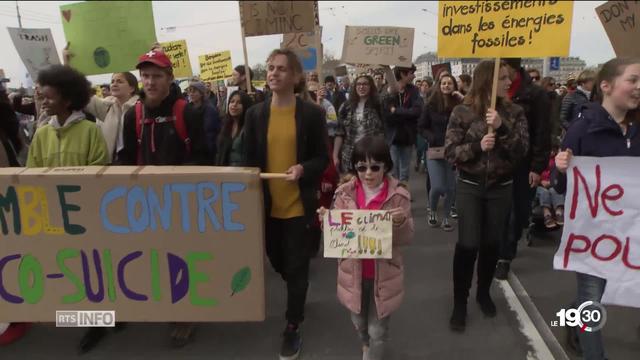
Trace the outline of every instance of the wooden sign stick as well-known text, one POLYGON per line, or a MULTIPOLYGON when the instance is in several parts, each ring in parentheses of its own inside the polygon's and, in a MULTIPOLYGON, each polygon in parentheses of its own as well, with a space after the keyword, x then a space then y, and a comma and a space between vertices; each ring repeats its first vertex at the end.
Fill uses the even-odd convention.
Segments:
POLYGON ((243 11, 243 7, 241 2, 239 2, 239 7, 241 22, 241 33, 243 49, 245 74, 247 90, 247 94, 252 94, 252 89, 250 76, 251 72, 248 63, 248 58, 246 42, 244 26, 243 11))
MULTIPOLYGON (((498 82, 499 78, 499 73, 501 62, 499 57, 498 56, 495 60, 494 69, 493 80, 491 98, 491 103, 490 108, 494 110, 496 109, 497 95, 498 82)), ((488 130, 489 134, 493 134, 494 133, 494 129, 490 126, 488 130)))
POLYGON ((283 173, 261 173, 260 176, 260 178, 264 180, 271 179, 285 179, 287 176, 287 174, 283 173))

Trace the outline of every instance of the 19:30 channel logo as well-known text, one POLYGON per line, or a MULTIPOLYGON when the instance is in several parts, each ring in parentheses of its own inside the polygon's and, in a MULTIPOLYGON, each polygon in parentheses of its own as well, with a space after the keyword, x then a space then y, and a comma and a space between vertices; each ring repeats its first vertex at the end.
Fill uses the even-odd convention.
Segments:
POLYGON ((571 308, 567 309, 562 309, 558 312, 556 314, 559 320, 551 321, 551 326, 554 327, 560 326, 561 327, 567 326, 579 328, 581 332, 594 332, 603 328, 607 319, 607 312, 603 305, 597 302, 591 301, 587 301, 583 303, 576 309, 571 308))

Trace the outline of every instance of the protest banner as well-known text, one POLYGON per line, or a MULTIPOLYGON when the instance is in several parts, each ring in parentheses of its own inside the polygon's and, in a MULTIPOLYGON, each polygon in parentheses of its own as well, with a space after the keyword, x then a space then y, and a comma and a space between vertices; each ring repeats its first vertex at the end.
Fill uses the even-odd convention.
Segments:
POLYGON ((56 48, 52 34, 50 29, 8 28, 9 34, 16 49, 29 74, 32 79, 37 79, 37 75, 39 71, 51 65, 60 64, 60 60, 56 48))
POLYGON ((342 55, 342 61, 346 63, 353 64, 392 65, 410 67, 412 63, 412 58, 414 34, 414 28, 368 26, 346 26, 342 55))
POLYGON ((603 302, 623 306, 640 307, 640 186, 637 179, 640 175, 637 158, 625 157, 592 158, 587 157, 574 157, 567 172, 567 184, 564 226, 560 246, 554 257, 554 268, 584 273, 607 279, 603 302))
POLYGON ((492 57, 528 57, 569 56, 569 51, 573 9, 573 1, 439 1, 438 40, 438 48, 437 52, 439 57, 483 58, 492 57))
POLYGON ((259 36, 277 34, 315 32, 315 20, 314 1, 240 1, 241 21, 245 37, 259 36))
POLYGON ((174 75, 177 78, 182 78, 189 77, 193 76, 191 65, 186 42, 185 40, 176 40, 178 41, 164 42, 160 44, 164 51, 170 59, 172 63, 174 75))
POLYGON ((200 75, 200 79, 207 82, 212 81, 222 80, 232 76, 233 72, 231 56, 230 51, 224 51, 202 55, 199 56, 200 75))
POLYGON ((632 1, 609 1, 599 6, 595 10, 605 30, 615 52, 617 57, 636 57, 640 56, 640 46, 637 41, 640 36, 640 25, 636 26, 636 20, 640 21, 640 3, 632 1))
POLYGON ((264 89, 266 85, 266 81, 264 80, 252 80, 252 86, 259 89, 264 89))
POLYGON ((439 79, 439 75, 444 71, 449 72, 447 73, 452 74, 452 70, 451 63, 447 62, 448 63, 435 64, 431 66, 432 74, 435 82, 439 79))
POLYGON ((384 258, 388 259, 392 257, 392 217, 388 211, 378 210, 329 210, 323 219, 324 239, 324 257, 329 258, 355 258, 367 259, 384 258))
POLYGON ((121 2, 111 1, 89 1, 60 6, 65 38, 69 44, 69 49, 74 55, 70 60, 70 65, 86 75, 93 75, 129 71, 135 68, 139 56, 148 51, 156 41, 155 28, 151 2, 147 1, 121 2))
POLYGON ((56 310, 113 310, 118 321, 142 321, 146 322, 261 321, 265 319, 265 297, 263 267, 263 206, 259 172, 255 169, 203 167, 87 167, 34 169, 0 168, 1 190, 0 224, 3 236, 0 247, 0 321, 54 321, 56 310))

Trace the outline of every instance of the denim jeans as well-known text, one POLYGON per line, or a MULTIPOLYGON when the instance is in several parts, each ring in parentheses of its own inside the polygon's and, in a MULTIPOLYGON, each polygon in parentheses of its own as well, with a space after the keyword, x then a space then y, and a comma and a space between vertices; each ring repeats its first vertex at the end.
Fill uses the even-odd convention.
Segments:
POLYGON ((408 183, 409 179, 409 175, 410 163, 412 155, 412 146, 406 146, 392 145, 390 149, 391 156, 393 163, 393 168, 392 175, 401 182, 408 183))
POLYGON ((444 159, 431 160, 427 159, 428 175, 431 182, 431 190, 429 193, 429 202, 432 211, 437 212, 438 203, 441 196, 445 196, 443 217, 449 216, 455 193, 456 180, 454 172, 451 165, 444 159))
POLYGON ((546 207, 554 211, 558 206, 564 206, 565 196, 564 194, 558 194, 554 188, 547 189, 541 186, 537 187, 537 195, 541 206, 546 207))
POLYGON ((362 279, 361 310, 360 314, 351 313, 351 319, 364 345, 369 347, 367 360, 380 360, 385 359, 384 354, 388 336, 389 323, 390 317, 388 316, 382 319, 378 319, 374 293, 374 279, 362 279))
MULTIPOLYGON (((576 308, 586 301, 602 302, 601 301, 606 285, 606 280, 595 276, 581 273, 576 273, 577 277, 577 299, 574 308, 576 308)), ((601 331, 589 332, 581 332, 576 326, 575 330, 577 331, 581 349, 583 350, 583 360, 601 360, 605 359, 605 354, 601 331)), ((586 325, 591 326, 598 324, 588 323, 586 325)))
POLYGON ((522 236, 523 231, 529 224, 529 218, 531 211, 532 201, 535 195, 536 189, 532 189, 529 184, 529 170, 527 164, 522 164, 513 172, 513 202, 508 224, 506 224, 503 230, 505 233, 499 246, 499 256, 501 260, 512 261, 516 256, 517 252, 518 242, 522 236))

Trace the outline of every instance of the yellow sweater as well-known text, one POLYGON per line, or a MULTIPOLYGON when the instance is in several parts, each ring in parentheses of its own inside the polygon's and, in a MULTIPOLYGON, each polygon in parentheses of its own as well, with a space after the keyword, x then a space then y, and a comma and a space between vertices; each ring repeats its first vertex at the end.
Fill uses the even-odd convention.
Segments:
MULTIPOLYGON (((290 107, 282 108, 271 106, 267 139, 267 172, 274 173, 284 173, 292 166, 297 164, 297 147, 295 113, 295 104, 290 107)), ((271 209, 271 217, 281 219, 287 219, 295 217, 304 216, 304 208, 300 196, 299 186, 297 182, 291 182, 280 179, 273 179, 268 182, 272 202, 271 209)))

